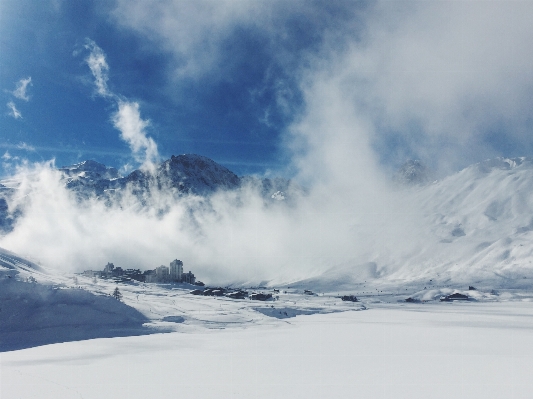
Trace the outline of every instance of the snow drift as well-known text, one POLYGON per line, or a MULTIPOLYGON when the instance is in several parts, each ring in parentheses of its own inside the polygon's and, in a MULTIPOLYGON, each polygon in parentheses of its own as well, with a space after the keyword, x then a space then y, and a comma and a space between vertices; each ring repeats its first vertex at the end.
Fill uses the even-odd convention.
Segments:
POLYGON ((107 295, 96 295, 85 290, 52 283, 41 267, 10 252, 0 248, 0 352, 20 349, 53 343, 96 338, 139 335, 155 332, 142 326, 148 319, 138 311, 107 295))

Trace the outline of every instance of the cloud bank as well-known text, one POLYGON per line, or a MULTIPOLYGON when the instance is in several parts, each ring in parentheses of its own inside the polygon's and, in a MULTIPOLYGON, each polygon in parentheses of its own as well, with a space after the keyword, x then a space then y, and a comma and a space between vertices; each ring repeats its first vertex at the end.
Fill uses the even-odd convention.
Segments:
POLYGON ((395 137, 405 144, 398 148, 432 163, 434 167, 450 171, 466 165, 464 160, 478 160, 497 155, 509 155, 500 153, 503 141, 513 142, 514 149, 531 148, 531 111, 533 104, 533 54, 532 50, 533 28, 530 22, 533 12, 532 2, 378 2, 366 21, 367 27, 363 40, 349 43, 349 48, 333 64, 333 70, 353 92, 354 112, 369 116, 378 133, 373 140, 382 148, 395 137))
MULTIPOLYGON (((420 158, 444 174, 480 160, 498 155, 518 155, 525 148, 533 150, 531 114, 533 83, 532 29, 533 5, 529 1, 455 2, 384 1, 360 2, 339 1, 332 4, 325 2, 231 1, 207 2, 165 0, 149 5, 142 1, 119 1, 113 15, 121 26, 132 29, 174 56, 171 72, 176 93, 183 79, 229 79, 233 63, 226 63, 228 51, 233 58, 246 59, 247 54, 238 52, 239 32, 267 38, 262 45, 272 47, 270 62, 285 70, 286 76, 297 77, 302 93, 309 93, 309 85, 326 75, 338 77, 330 83, 343 85, 342 100, 351 104, 352 112, 367 120, 371 130, 368 151, 375 152, 386 167, 396 167, 408 158, 420 158), (306 42, 298 32, 299 27, 306 28, 306 42), (503 148, 516 154, 502 154, 503 148), (305 16, 307 25, 303 25, 301 16, 305 16)), ((279 90, 281 106, 295 99, 279 90)))

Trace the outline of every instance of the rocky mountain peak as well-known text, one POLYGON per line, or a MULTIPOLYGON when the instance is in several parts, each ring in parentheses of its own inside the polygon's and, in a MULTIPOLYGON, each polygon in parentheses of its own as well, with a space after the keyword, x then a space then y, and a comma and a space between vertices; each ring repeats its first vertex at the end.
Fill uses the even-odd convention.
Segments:
POLYGON ((395 176, 395 180, 399 182, 399 183, 413 185, 419 184, 423 184, 427 183, 430 179, 430 174, 428 169, 421 161, 417 160, 409 160, 404 163, 398 171, 395 176))
POLYGON ((176 156, 172 155, 170 159, 162 163, 158 168, 156 173, 158 182, 163 187, 169 185, 177 188, 181 191, 204 195, 215 191, 218 189, 236 189, 240 184, 240 178, 228 169, 212 160, 206 157, 194 154, 184 154, 176 156))
POLYGON ((93 160, 87 160, 82 162, 72 165, 59 168, 59 171, 70 177, 75 177, 73 176, 96 178, 100 177, 104 179, 115 179, 121 177, 117 169, 112 167, 108 167, 100 163, 93 160))

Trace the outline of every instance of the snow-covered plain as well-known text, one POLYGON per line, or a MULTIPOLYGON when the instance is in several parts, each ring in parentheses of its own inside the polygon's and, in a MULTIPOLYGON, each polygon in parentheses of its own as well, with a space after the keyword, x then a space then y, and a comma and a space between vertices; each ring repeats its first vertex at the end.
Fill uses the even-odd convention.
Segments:
MULTIPOLYGON (((50 345, 0 354, 1 368, 1 398, 173 398, 177 397, 214 398, 442 398, 458 397, 479 398, 530 398, 533 390, 533 302, 508 302, 504 303, 420 304, 397 306, 385 305, 363 311, 298 316, 293 319, 238 323, 237 328, 214 329, 190 325, 178 332, 123 338, 99 339, 50 345)), ((198 304, 220 301, 203 297, 198 304)))
POLYGON ((169 398, 180 397, 211 398, 329 398, 333 397, 374 398, 531 398, 533 387, 533 294, 528 290, 466 291, 473 300, 465 302, 439 302, 440 295, 455 291, 450 288, 398 287, 394 290, 376 283, 360 296, 361 302, 342 302, 334 292, 305 295, 301 289, 281 288, 277 300, 265 302, 190 295, 188 286, 176 284, 119 284, 106 280, 60 275, 33 269, 38 266, 3 250, 0 276, 2 307, 0 315, 0 359, 0 398, 169 398), (123 295, 123 304, 108 296, 117 285, 123 295), (11 350, 13 332, 25 349, 11 350), (47 289, 69 293, 67 297, 41 294, 47 289), (80 337, 76 330, 87 329, 92 322, 92 336, 80 337), (39 317, 27 313, 28 306, 40 308, 39 317), (13 314, 27 317, 18 325, 13 322, 13 314), (115 326, 111 321, 125 312, 126 317, 115 326), (420 302, 404 303, 407 296, 420 302), (44 334, 45 342, 34 340, 44 334), (63 332, 54 337, 49 331, 63 332), (43 321, 56 320, 43 326, 43 321))

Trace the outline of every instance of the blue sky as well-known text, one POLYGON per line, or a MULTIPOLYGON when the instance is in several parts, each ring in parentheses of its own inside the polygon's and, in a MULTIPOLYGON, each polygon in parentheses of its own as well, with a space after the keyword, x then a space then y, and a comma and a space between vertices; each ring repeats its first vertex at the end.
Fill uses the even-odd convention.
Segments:
POLYGON ((447 172, 491 156, 532 156, 533 91, 532 8, 529 2, 433 2, 275 1, 129 1, 3 0, 0 5, 0 83, 3 111, 0 115, 0 152, 3 156, 1 175, 10 174, 16 162, 55 160, 58 167, 90 158, 114 167, 136 168, 144 163, 114 123, 121 102, 138 105, 139 117, 147 123, 141 134, 157 144, 157 157, 162 160, 179 153, 196 153, 210 157, 239 174, 309 175, 328 167, 333 173, 338 167, 317 154, 343 160, 344 150, 390 172, 408 158, 419 158, 438 170, 447 172), (105 55, 107 84, 111 97, 99 95, 87 60, 93 50, 86 43, 94 43, 105 55))
MULTIPOLYGON (((264 30, 245 23, 233 25, 217 45, 220 52, 212 71, 203 71, 198 75, 185 74, 177 78, 173 76, 173 69, 186 62, 187 54, 174 54, 154 39, 120 24, 112 13, 119 5, 112 1, 8 1, 2 1, 1 44, 1 82, 3 102, 1 152, 34 160, 45 160, 55 157, 57 165, 69 164, 89 158, 118 167, 131 161, 130 151, 110 121, 114 104, 94 94, 93 80, 85 60, 89 53, 83 49, 87 38, 94 41, 105 53, 109 69, 109 87, 114 92, 139 103, 142 117, 151 121, 146 133, 156 140, 162 159, 181 153, 197 153, 210 157, 240 173, 262 173, 268 169, 277 169, 286 162, 284 152, 279 145, 279 135, 298 114, 303 105, 295 77, 290 75, 290 69, 275 58, 279 46, 285 46, 293 58, 282 61, 297 64, 300 52, 309 51, 320 42, 320 27, 296 14, 282 27, 288 37, 273 42, 264 30), (13 93, 22 80, 32 77, 26 88, 26 99, 16 98, 13 93), (276 92, 282 85, 288 101, 283 109, 276 104, 276 92), (14 115, 11 105, 17 107, 14 115)), ((337 10, 329 10, 333 17, 337 10)))

